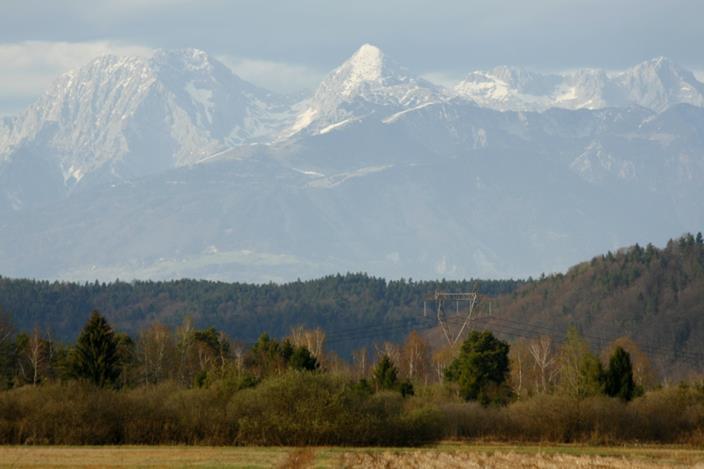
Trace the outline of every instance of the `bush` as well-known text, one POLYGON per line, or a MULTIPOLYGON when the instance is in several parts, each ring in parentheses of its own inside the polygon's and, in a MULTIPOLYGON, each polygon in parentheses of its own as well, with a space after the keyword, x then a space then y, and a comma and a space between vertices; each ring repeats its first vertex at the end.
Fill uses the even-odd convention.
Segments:
POLYGON ((691 388, 670 388, 649 393, 628 403, 621 399, 602 396, 579 399, 562 395, 537 395, 529 399, 516 402, 504 408, 485 408, 475 403, 449 404, 442 406, 445 416, 447 437, 529 441, 572 442, 599 444, 611 444, 629 442, 674 443, 701 443, 704 432, 704 392, 691 388))
POLYGON ((513 437, 521 440, 565 442, 575 441, 579 428, 579 401, 569 397, 558 395, 537 394, 534 398, 516 402, 505 410, 512 429, 513 437))
POLYGON ((0 407, 3 435, 9 439, 2 443, 21 444, 32 443, 74 445, 87 444, 117 444, 122 442, 123 419, 121 413, 124 408, 124 400, 120 394, 114 391, 98 389, 92 386, 74 382, 67 384, 32 387, 28 386, 5 392, 0 407))
POLYGON ((507 438, 504 430, 506 426, 503 421, 505 416, 498 407, 485 407, 476 402, 468 402, 464 403, 456 403, 446 404, 442 406, 445 419, 445 436, 451 438, 501 439, 507 438))
POLYGON ((644 441, 654 441, 670 443, 687 442, 695 435, 704 431, 704 393, 700 390, 686 387, 677 389, 673 387, 648 393, 632 401, 629 409, 633 423, 632 432, 637 439, 644 441))
POLYGON ((126 398, 127 405, 125 410, 124 443, 129 444, 175 444, 183 441, 181 435, 182 431, 180 427, 179 416, 165 406, 170 396, 179 391, 178 386, 171 381, 154 386, 137 388, 128 392, 126 398))
POLYGON ((256 386, 243 389, 239 380, 215 382, 210 388, 184 389, 173 383, 119 391, 76 382, 21 387, 0 393, 0 444, 59 444, 72 445, 93 444, 328 445, 376 445, 397 446, 425 444, 443 438, 471 438, 516 441, 570 442, 612 444, 629 442, 701 444, 704 437, 704 388, 681 386, 652 391, 630 402, 604 396, 579 399, 562 395, 538 395, 503 407, 495 406, 484 407, 478 402, 452 402, 441 386, 419 387, 417 395, 404 398, 396 391, 372 392, 369 385, 330 374, 290 371, 274 378, 266 379, 256 386))
POLYGON ((227 445, 234 443, 236 432, 236 426, 227 414, 228 402, 213 389, 197 389, 180 390, 168 396, 164 404, 166 414, 176 416, 178 429, 179 442, 190 444, 227 445))
POLYGON ((413 408, 413 403, 405 403, 401 395, 395 392, 384 392, 369 394, 366 390, 343 379, 329 375, 301 372, 290 372, 279 377, 265 381, 257 387, 235 394, 227 411, 238 424, 237 443, 242 444, 273 445, 394 445, 417 444, 438 439, 442 434, 440 413, 428 408, 413 408))

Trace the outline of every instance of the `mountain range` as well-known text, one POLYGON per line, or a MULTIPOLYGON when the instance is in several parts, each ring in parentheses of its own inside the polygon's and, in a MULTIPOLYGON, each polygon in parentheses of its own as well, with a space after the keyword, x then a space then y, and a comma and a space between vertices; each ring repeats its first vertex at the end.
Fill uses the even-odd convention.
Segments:
POLYGON ((362 271, 393 278, 517 277, 557 271, 594 254, 637 242, 661 242, 680 233, 701 231, 704 215, 699 193, 704 186, 704 85, 689 71, 662 57, 620 72, 581 70, 560 74, 543 74, 513 66, 473 72, 451 89, 436 85, 412 73, 367 43, 327 76, 312 95, 302 100, 278 95, 243 81, 219 61, 200 50, 157 51, 149 58, 107 56, 59 77, 51 88, 23 113, 0 121, 0 273, 11 276, 82 280, 197 277, 263 282, 309 278, 333 272, 362 271))

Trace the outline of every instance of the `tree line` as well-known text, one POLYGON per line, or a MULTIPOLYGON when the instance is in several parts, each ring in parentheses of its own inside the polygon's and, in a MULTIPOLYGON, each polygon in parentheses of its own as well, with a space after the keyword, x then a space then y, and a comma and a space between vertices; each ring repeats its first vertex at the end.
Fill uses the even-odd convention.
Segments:
POLYGON ((74 343, 61 346, 36 333, 15 335, 5 359, 13 361, 11 377, 0 395, 0 443, 98 444, 206 443, 211 444, 314 444, 415 445, 447 437, 475 437, 499 439, 610 442, 618 441, 699 442, 703 433, 704 384, 695 380, 670 387, 656 379, 645 355, 634 342, 624 337, 607 346, 599 357, 575 328, 569 329, 565 342, 556 345, 548 337, 508 342, 487 331, 471 331, 459 346, 433 347, 426 336, 413 331, 400 343, 382 342, 370 350, 359 348, 348 362, 325 348, 325 331, 295 327, 280 341, 263 333, 254 344, 237 343, 213 327, 198 329, 188 320, 173 329, 156 322, 140 331, 134 339, 115 331, 103 315, 94 310, 74 343))
MULTIPOLYGON (((81 329, 86 311, 99 310, 119 330, 134 336, 151 324, 157 322, 173 329, 179 327, 187 317, 195 327, 211 327, 247 342, 255 342, 262 330, 276 337, 286 336, 293 326, 322 327, 329 331, 378 326, 385 323, 416 319, 422 311, 423 298, 433 291, 475 291, 490 297, 511 292, 523 282, 511 280, 416 281, 412 279, 386 280, 359 273, 348 273, 328 276, 319 279, 278 284, 261 284, 231 283, 201 280, 92 282, 83 284, 6 278, 0 277, 0 307, 12 316, 16 329, 28 331, 40 324, 44 334, 61 341, 74 341, 81 329)), ((366 340, 353 338, 330 344, 340 354, 347 355, 366 340)), ((384 332, 382 339, 401 340, 405 331, 397 332, 384 332)))
POLYGON ((481 323, 506 338, 516 331, 505 325, 521 323, 524 335, 540 335, 550 326, 552 338, 563 335, 570 325, 576 326, 592 343, 598 340, 602 345, 627 334, 649 352, 653 368, 664 377, 679 380, 695 371, 704 353, 704 321, 699 308, 704 301, 704 239, 700 233, 671 240, 662 248, 638 245, 605 254, 574 266, 566 272, 524 280, 415 281, 410 279, 389 281, 362 274, 333 275, 314 280, 260 285, 189 280, 162 282, 97 282, 81 284, 0 278, 0 307, 12 317, 16 329, 31 332, 36 325, 41 325, 41 334, 55 341, 74 341, 81 329, 86 311, 100 310, 117 329, 134 337, 155 322, 176 330, 189 317, 194 328, 210 327, 248 343, 254 343, 263 329, 274 337, 284 337, 295 326, 322 327, 329 333, 328 348, 349 359, 354 351, 374 340, 401 342, 421 316, 425 296, 435 291, 477 291, 487 300, 479 304, 480 313, 494 315, 481 323), (353 328, 365 333, 341 334, 353 328))

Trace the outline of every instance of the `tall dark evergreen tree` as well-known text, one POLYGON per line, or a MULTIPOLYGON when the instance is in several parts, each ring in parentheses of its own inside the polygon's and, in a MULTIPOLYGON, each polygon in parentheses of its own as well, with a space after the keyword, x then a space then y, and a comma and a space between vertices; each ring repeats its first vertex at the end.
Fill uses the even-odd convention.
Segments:
POLYGON ((610 359, 608 368, 605 374, 604 381, 604 392, 611 397, 618 397, 626 401, 630 401, 635 396, 636 386, 633 377, 632 362, 631 364, 630 354, 621 347, 617 347, 610 359))
POLYGON ((103 316, 95 310, 81 332, 73 351, 72 358, 72 372, 78 378, 84 379, 100 387, 113 386, 117 385, 120 374, 120 356, 118 350, 118 341, 111 327, 103 316))
POLYGON ((9 314, 4 312, 2 306, 0 306, 0 390, 10 386, 14 372, 15 353, 13 339, 15 335, 15 331, 13 326, 12 319, 9 314))
POLYGON ((290 369, 314 371, 319 368, 318 360, 314 357, 306 347, 300 346, 296 346, 287 363, 290 369))
POLYGON ((372 377, 376 390, 381 390, 385 389, 388 390, 395 389, 398 381, 398 370, 388 355, 384 355, 374 368, 372 373, 372 377))
POLYGON ((508 393, 505 384, 509 370, 509 361, 508 357, 509 345, 498 339, 489 331, 473 331, 463 344, 459 355, 450 365, 446 371, 445 376, 447 381, 459 383, 460 395, 466 400, 478 400, 483 404, 504 401, 508 393))

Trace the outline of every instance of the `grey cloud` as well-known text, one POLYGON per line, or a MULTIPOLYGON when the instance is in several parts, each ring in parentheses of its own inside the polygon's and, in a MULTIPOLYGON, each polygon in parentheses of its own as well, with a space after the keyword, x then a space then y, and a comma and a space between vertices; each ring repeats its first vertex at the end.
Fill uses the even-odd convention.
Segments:
POLYGON ((704 30, 699 23, 704 13, 704 3, 694 0, 673 0, 666 2, 631 0, 610 1, 602 0, 471 1, 363 0, 342 3, 324 0, 274 1, 218 1, 212 0, 167 2, 163 0, 98 2, 83 0, 50 2, 31 0, 10 2, 0 21, 0 42, 13 42, 31 39, 78 41, 112 39, 144 44, 151 47, 200 47, 210 52, 277 62, 297 63, 320 68, 330 68, 364 42, 376 43, 416 71, 469 69, 507 63, 556 68, 582 66, 623 67, 656 55, 667 55, 691 67, 703 67, 699 44, 704 43, 704 30))
MULTIPOLYGON (((693 0, 648 1, 636 0, 540 0, 428 1, 412 0, 359 0, 355 2, 332 2, 328 0, 234 0, 54 0, 9 0, 0 9, 0 47, 35 41, 87 44, 130 44, 148 48, 197 47, 226 60, 244 78, 283 93, 311 87, 322 75, 348 57, 361 43, 373 42, 413 72, 447 82, 475 69, 507 64, 546 70, 558 70, 586 66, 620 69, 661 54, 693 69, 704 69, 700 46, 704 41, 704 30, 699 22, 704 15, 704 2, 693 0)), ((3 103, 25 102, 31 93, 25 89, 34 83, 47 83, 63 70, 59 66, 28 70, 6 64, 0 68, 7 79, 2 83, 4 92, 0 93, 0 112, 8 108, 3 103), (7 81, 25 84, 15 86, 7 81)), ((79 45, 76 56, 91 58, 79 45)))

